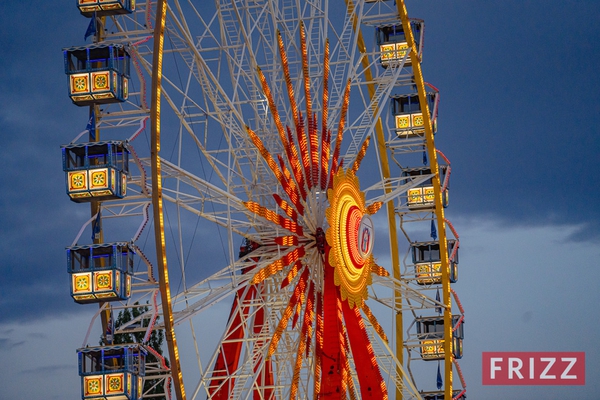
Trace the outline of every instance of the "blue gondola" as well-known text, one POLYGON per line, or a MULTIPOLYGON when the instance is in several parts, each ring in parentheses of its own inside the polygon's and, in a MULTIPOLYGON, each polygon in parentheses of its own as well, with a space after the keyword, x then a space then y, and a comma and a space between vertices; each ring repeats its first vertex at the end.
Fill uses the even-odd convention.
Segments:
POLYGON ((127 300, 131 294, 134 259, 135 252, 128 243, 123 242, 109 243, 67 247, 67 266, 71 279, 71 295, 76 302, 81 304, 120 300, 127 300))
POLYGON ((82 15, 88 17, 92 17, 95 12, 98 17, 105 16, 123 14, 127 14, 133 12, 135 9, 135 0, 77 0, 77 5, 82 15))
POLYGON ((145 363, 147 351, 144 347, 138 344, 123 344, 110 346, 81 348, 77 350, 79 365, 79 374, 81 376, 82 400, 88 400, 112 399, 117 400, 136 400, 141 398, 143 393, 143 378, 145 374, 145 363))
POLYGON ((103 200, 120 199, 126 196, 129 153, 128 144, 122 141, 104 141, 78 144, 62 145, 63 170, 66 174, 66 188, 68 196, 75 202, 88 202, 92 200, 103 200))
MULTIPOLYGON (((425 132, 423 113, 419 101, 418 93, 404 95, 397 95, 391 96, 390 107, 394 128, 398 137, 402 137, 406 138, 418 136, 423 136, 425 132)), ((434 113, 435 105, 438 99, 438 93, 427 93, 427 100, 430 116, 434 113)), ((432 128, 434 135, 437 130, 437 115, 433 115, 432 128)))
POLYGON ((128 99, 130 71, 130 56, 124 45, 116 44, 98 43, 86 46, 63 49, 65 66, 65 71, 69 79, 69 95, 74 104, 81 106, 109 103, 122 102, 128 99))
MULTIPOLYGON (((415 267, 415 274, 417 283, 422 285, 437 284, 442 283, 440 248, 439 241, 432 241, 428 242, 415 242, 410 245, 413 263, 415 267)), ((456 240, 447 240, 447 245, 449 257, 454 252, 453 260, 449 260, 449 279, 451 283, 455 283, 458 279, 458 248, 454 251, 456 244, 456 240)))
MULTIPOLYGON (((400 61, 408 54, 408 45, 406 36, 401 22, 396 24, 389 24, 377 26, 375 30, 376 40, 381 55, 380 60, 382 66, 387 67, 391 62, 400 61)), ((411 20, 410 24, 418 53, 420 58, 422 51, 422 47, 424 27, 424 22, 420 20, 411 20)), ((412 66, 410 57, 407 57, 404 66, 412 66)))
MULTIPOLYGON (((417 338, 420 342, 420 346, 421 356, 423 360, 439 360, 444 358, 444 319, 442 315, 435 317, 418 317, 415 319, 417 330, 417 338)), ((454 358, 458 359, 462 358, 463 352, 464 322, 459 315, 452 315, 452 323, 453 329, 456 328, 452 334, 452 350, 454 358)))
MULTIPOLYGON (((407 195, 406 205, 412 210, 434 209, 435 205, 434 189, 431 177, 422 180, 427 176, 431 176, 431 171, 430 167, 420 167, 418 168, 409 168, 403 169, 402 176, 405 177, 409 177, 413 180, 420 181, 416 186, 409 189, 407 195)), ((449 188, 447 187, 442 193, 442 203, 443 207, 447 207, 449 200, 449 188)), ((447 172, 447 165, 442 165, 438 168, 440 176, 440 183, 443 183, 447 172)))

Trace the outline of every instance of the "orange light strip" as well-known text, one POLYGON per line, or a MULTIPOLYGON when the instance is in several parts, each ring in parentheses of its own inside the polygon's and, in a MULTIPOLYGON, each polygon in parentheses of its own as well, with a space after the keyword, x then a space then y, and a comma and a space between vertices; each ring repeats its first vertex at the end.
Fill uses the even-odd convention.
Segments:
POLYGON ((316 115, 313 115, 309 122, 310 154, 311 152, 311 172, 312 182, 313 186, 319 186, 319 154, 318 125, 316 115))
POLYGON ((339 156, 346 120, 346 118, 349 101, 350 89, 350 85, 351 81, 348 79, 345 90, 340 118, 338 126, 338 130, 336 138, 336 142, 333 155, 332 164, 330 172, 330 177, 328 187, 330 187, 333 183, 333 177, 337 172, 341 165, 339 165, 339 156))
POLYGON ((289 197, 291 202, 302 216, 304 213, 304 207, 300 201, 300 196, 298 192, 298 187, 290 172, 280 154, 277 155, 285 181, 280 183, 282 183, 282 187, 289 197))
POLYGON ((292 206, 278 195, 277 194, 273 194, 273 196, 275 200, 278 205, 292 220, 297 221, 298 214, 297 213, 292 206))
POLYGON ((304 265, 301 261, 297 261, 288 273, 288 274, 281 284, 281 288, 283 288, 287 286, 297 275, 299 271, 304 265))
POLYGON ((356 157, 351 169, 353 173, 357 172, 364 157, 368 148, 370 141, 371 137, 369 135, 364 141, 361 146, 361 148, 356 157))
POLYGON ((300 23, 299 29, 300 33, 301 51, 302 66, 304 82, 304 86, 306 107, 305 110, 307 117, 311 118, 312 114, 312 103, 310 91, 310 78, 309 74, 308 61, 306 41, 306 37, 305 26, 302 20, 300 23))
MULTIPOLYGON (((294 125, 297 131, 300 124, 298 106, 296 102, 295 95, 289 69, 287 54, 285 50, 282 37, 279 29, 277 32, 280 57, 281 58, 288 95, 294 121, 294 125)), ((288 160, 292 167, 296 181, 303 199, 306 200, 305 180, 301 170, 297 151, 290 128, 286 127, 288 135, 288 141, 289 145, 284 147, 288 157, 288 160)))
POLYGON ((301 157, 305 175, 306 185, 308 189, 312 188, 312 184, 310 170, 310 159, 307 140, 305 133, 304 121, 302 113, 299 113, 299 119, 298 123, 296 127, 296 133, 300 150, 301 157))
POLYGON ((304 247, 300 247, 294 249, 282 257, 272 263, 261 269, 256 273, 252 279, 251 284, 256 284, 262 282, 269 277, 279 272, 284 268, 289 265, 297 261, 305 255, 304 247))
POLYGON ((306 337, 308 345, 306 349, 306 356, 308 356, 310 349, 310 343, 311 343, 314 331, 313 328, 313 323, 315 315, 315 290, 314 285, 311 281, 309 288, 306 304, 303 324, 302 331, 302 335, 306 337))
POLYGON ((366 212, 371 215, 373 215, 378 212, 381 207, 383 204, 383 202, 374 202, 374 203, 370 205, 366 208, 366 212))
POLYGON ((286 327, 296 305, 300 298, 301 293, 303 293, 306 288, 306 282, 309 276, 309 270, 305 269, 297 284, 293 293, 274 333, 269 347, 267 358, 270 358, 273 353, 275 352, 279 341, 286 327))
POLYGON ((379 276, 385 277, 389 276, 389 273, 385 268, 378 265, 374 263, 372 263, 371 266, 371 272, 379 276))
POLYGON ((307 193, 306 190, 306 186, 301 163, 298 156, 298 151, 296 147, 292 132, 290 128, 286 126, 288 136, 290 156, 291 157, 290 162, 299 190, 303 200, 306 200, 307 193))
POLYGON ((284 47, 283 40, 281 34, 279 30, 277 30, 278 44, 281 59, 282 63, 286 85, 288 92, 289 101, 293 116, 295 125, 299 124, 298 123, 298 107, 296 102, 295 95, 291 78, 289 71, 289 66, 288 61, 287 54, 284 47))
POLYGON ((292 181, 290 182, 285 179, 285 175, 280 169, 270 153, 265 147, 260 139, 252 129, 246 126, 247 133, 260 153, 263 157, 267 164, 281 184, 282 188, 285 190, 293 204, 297 207, 298 211, 303 210, 303 207, 299 201, 299 195, 295 189, 296 188, 292 181))
MULTIPOLYGON (((293 168, 295 167, 294 162, 297 158, 297 152, 294 152, 295 148, 291 139, 291 137, 288 143, 288 135, 286 135, 286 130, 284 130, 278 110, 273 98, 270 88, 262 71, 258 66, 257 71, 265 96, 267 99, 281 142, 286 154, 288 161, 293 168)), ((286 170, 285 163, 281 160, 281 166, 284 171, 286 170)), ((283 50, 283 57, 287 59, 284 48, 283 50)), ((294 171, 294 174, 297 180, 298 171, 294 171)), ((300 204, 296 201, 292 201, 296 205, 300 204)), ((292 188, 297 185, 291 183, 292 188)), ((285 176, 290 180, 290 176, 285 176)), ((303 198, 307 197, 303 194, 303 198)))
POLYGON ((326 187, 327 181, 327 170, 330 152, 330 132, 328 128, 328 104, 329 98, 328 81, 330 69, 329 66, 329 40, 326 39, 324 51, 323 83, 322 108, 322 123, 321 132, 322 138, 321 157, 320 186, 323 191, 326 187))
POLYGON ((387 335, 385 333, 383 329, 374 315, 370 309, 367 305, 366 302, 363 302, 362 307, 363 312, 364 312, 374 329, 382 339, 383 340, 387 343, 388 341, 387 335))
POLYGON ((269 106, 271 112, 279 134, 282 143, 284 148, 288 147, 284 129, 275 103, 269 86, 264 75, 259 67, 257 67, 257 71, 263 90, 264 95, 267 99, 269 106))
POLYGON ((348 379, 351 379, 349 368, 349 363, 347 355, 349 351, 349 344, 347 339, 347 335, 346 328, 343 321, 342 310, 342 302, 341 297, 339 292, 337 292, 337 314, 338 324, 341 328, 339 331, 339 340, 340 344, 339 348, 340 352, 340 358, 339 360, 342 367, 341 370, 341 382, 342 386, 341 391, 344 397, 346 396, 348 385, 348 379))
POLYGON ((303 234, 303 228, 295 222, 284 217, 280 215, 275 212, 264 207, 255 202, 243 202, 247 209, 255 214, 260 216, 278 225, 287 230, 300 236, 304 235, 303 234))
POLYGON ((281 236, 275 238, 275 241, 278 245, 290 247, 299 245, 298 244, 298 240, 297 236, 281 236))

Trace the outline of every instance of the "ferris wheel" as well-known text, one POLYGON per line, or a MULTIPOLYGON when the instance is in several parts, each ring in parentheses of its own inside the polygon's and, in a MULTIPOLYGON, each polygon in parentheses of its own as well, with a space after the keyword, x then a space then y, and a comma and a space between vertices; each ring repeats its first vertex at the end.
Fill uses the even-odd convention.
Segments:
POLYGON ((67 250, 73 299, 81 304, 98 303, 103 340, 101 347, 87 348, 89 334, 79 352, 83 399, 120 394, 129 400, 159 395, 180 399, 383 398, 465 398, 465 384, 453 385, 453 372, 460 372, 457 361, 462 355, 463 309, 450 285, 458 276, 458 236, 443 214, 448 198, 449 161, 435 149, 433 137, 437 124, 438 91, 423 81, 420 65, 424 28, 421 20, 409 19, 403 1, 364 1, 218 0, 213 3, 170 0, 77 0, 80 13, 89 18, 94 44, 64 49, 71 101, 90 110, 86 142, 79 137, 62 147, 68 194, 75 203, 91 203, 91 216, 67 250), (148 344, 153 331, 165 332, 165 356, 148 344), (138 344, 114 344, 111 338, 138 333, 138 344), (135 309, 133 318, 113 327, 116 314, 135 309), (81 244, 85 229, 92 230, 93 244, 81 244), (434 390, 435 370, 438 366, 438 391, 434 390), (455 239, 446 239, 447 226, 455 239))

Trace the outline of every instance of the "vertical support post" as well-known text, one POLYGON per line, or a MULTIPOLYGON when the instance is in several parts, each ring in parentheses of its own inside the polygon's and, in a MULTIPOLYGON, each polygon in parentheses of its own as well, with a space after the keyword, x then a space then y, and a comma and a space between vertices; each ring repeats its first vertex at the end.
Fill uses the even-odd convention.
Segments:
POLYGON ((160 150, 160 109, 164 32, 166 20, 166 0, 158 0, 156 7, 156 19, 154 33, 154 45, 153 52, 151 118, 151 154, 152 176, 152 198, 157 260, 162 307, 165 327, 165 335, 171 366, 171 373, 173 380, 175 393, 177 400, 182 400, 186 399, 173 323, 170 289, 167 264, 164 231, 161 167, 159 154, 160 150))
POLYGON ((442 281, 443 295, 442 302, 445 306, 444 313, 444 362, 445 366, 444 381, 444 399, 452 399, 452 367, 453 363, 452 346, 452 323, 451 300, 449 273, 449 259, 447 245, 444 212, 441 191, 437 154, 435 149, 431 117, 428 105, 420 61, 409 20, 404 0, 398 0, 397 7, 410 51, 411 64, 418 93, 420 106, 423 113, 424 124, 427 148, 431 171, 433 175, 432 181, 435 200, 435 212, 437 223, 442 274, 442 281))

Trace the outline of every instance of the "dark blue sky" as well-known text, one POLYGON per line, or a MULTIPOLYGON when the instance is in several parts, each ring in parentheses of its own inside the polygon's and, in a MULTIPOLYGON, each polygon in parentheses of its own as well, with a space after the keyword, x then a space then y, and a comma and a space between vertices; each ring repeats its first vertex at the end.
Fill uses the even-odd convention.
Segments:
MULTIPOLYGON (((600 242, 600 179, 598 174, 600 107, 600 23, 600 1, 521 0, 484 2, 469 0, 407 1, 410 16, 425 19, 424 79, 440 89, 441 97, 437 146, 452 160, 451 205, 447 212, 450 219, 459 221, 472 238, 461 237, 461 261, 465 280, 460 282, 465 305, 472 305, 465 345, 467 352, 471 341, 470 382, 475 388, 473 398, 499 399, 490 388, 480 387, 480 351, 505 350, 566 350, 574 348, 570 336, 574 335, 581 304, 598 304, 598 250, 600 242), (533 314, 535 325, 520 342, 485 341, 502 335, 488 331, 490 324, 498 330, 520 327, 533 314), (554 348, 532 349, 536 335, 547 337, 554 348), (559 247, 563 245, 567 264, 553 265, 559 247), (560 328, 553 331, 545 318, 566 318, 560 328), (514 309, 529 299, 528 308, 513 314, 514 309), (578 271, 585 271, 579 280, 568 278, 578 271), (490 269, 495 264, 506 270, 490 269)), ((0 245, 3 257, 0 267, 0 353, 10 346, 12 336, 2 324, 45 324, 85 311, 69 300, 64 248, 70 244, 89 210, 74 206, 66 197, 59 147, 85 128, 87 110, 73 106, 68 98, 61 48, 82 44, 88 20, 80 16, 72 1, 56 2, 33 0, 29 2, 3 2, 0 18, 0 142, 1 146, 0 245)), ((577 388, 573 397, 593 399, 599 388, 577 388)), ((588 326, 599 329, 597 307, 589 307, 588 326)), ((530 388, 507 395, 518 399, 517 393, 529 393, 526 398, 541 397, 530 388)))

